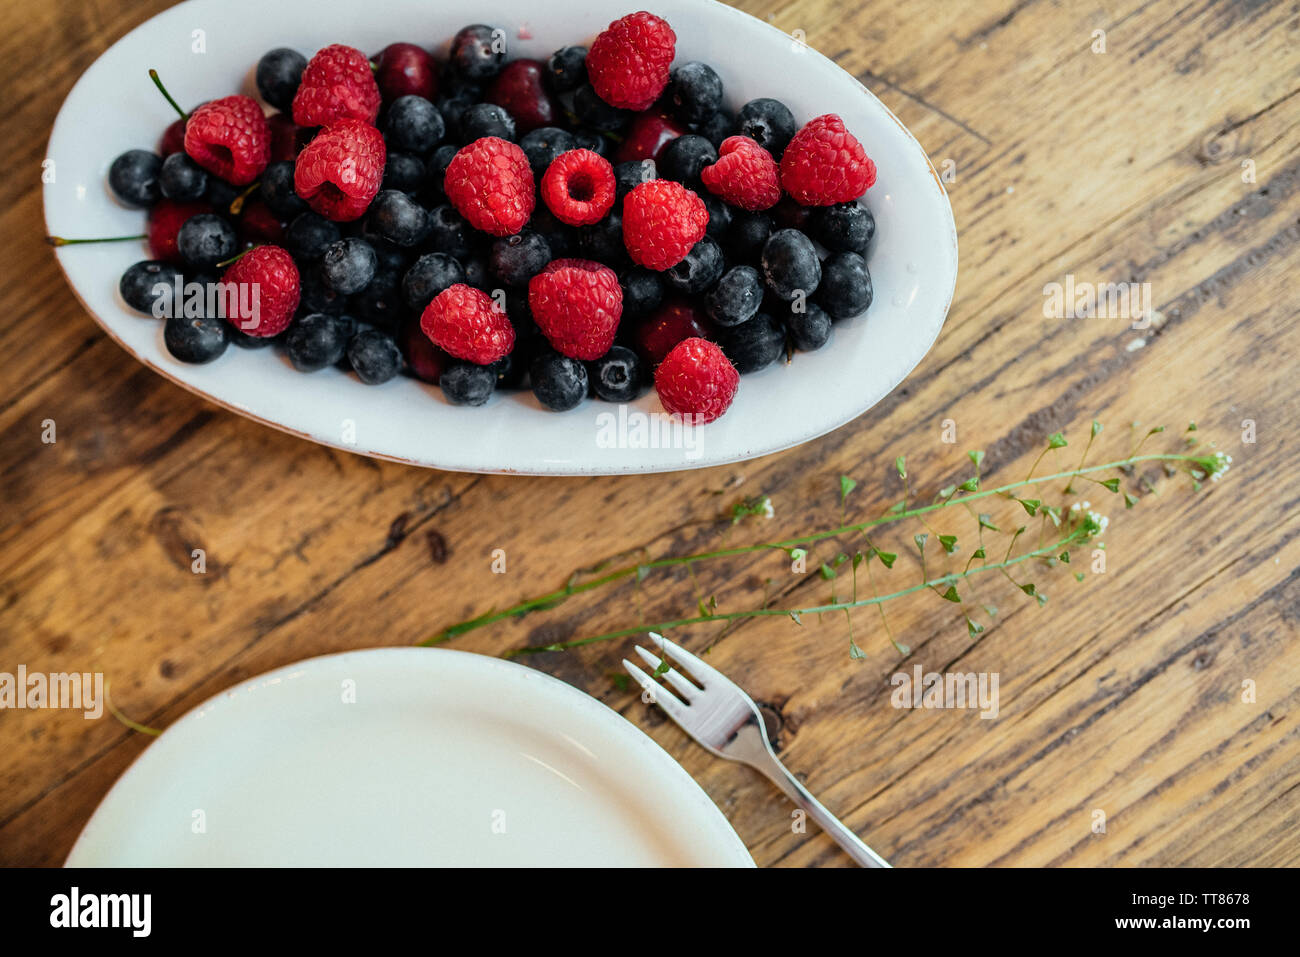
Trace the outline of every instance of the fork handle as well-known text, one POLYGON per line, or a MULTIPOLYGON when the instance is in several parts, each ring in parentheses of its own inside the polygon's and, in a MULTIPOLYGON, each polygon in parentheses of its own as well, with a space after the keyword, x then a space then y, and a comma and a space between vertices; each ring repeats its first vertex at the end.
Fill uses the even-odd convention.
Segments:
POLYGON ((772 781, 794 804, 802 809, 860 866, 875 868, 891 868, 891 865, 861 840, 833 814, 825 808, 779 760, 769 755, 771 761, 755 762, 754 766, 772 781))

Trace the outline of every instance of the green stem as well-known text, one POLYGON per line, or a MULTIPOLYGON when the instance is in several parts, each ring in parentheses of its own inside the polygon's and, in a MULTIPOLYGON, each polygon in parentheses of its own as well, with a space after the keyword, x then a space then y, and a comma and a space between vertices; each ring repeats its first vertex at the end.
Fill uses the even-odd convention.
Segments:
POLYGON ((171 96, 164 86, 156 70, 152 68, 148 71, 151 80, 167 101, 179 115, 182 120, 188 120, 189 114, 184 111, 171 96))
POLYGON ((1200 462, 1206 457, 1167 453, 1155 453, 1034 478, 1030 478, 956 498, 951 497, 929 505, 886 515, 861 523, 841 526, 790 540, 713 550, 692 555, 663 558, 614 570, 598 578, 577 585, 570 583, 561 589, 528 599, 509 608, 457 623, 419 642, 419 646, 435 646, 467 632, 539 609, 557 604, 572 596, 639 574, 643 576, 653 570, 691 563, 734 557, 767 550, 788 550, 854 532, 861 533, 871 528, 930 513, 948 507, 1002 494, 1024 487, 1106 469, 1130 466, 1143 461, 1181 461, 1200 462))
POLYGON ((1087 537, 1083 529, 1079 529, 1051 546, 1035 550, 1002 562, 982 566, 966 573, 951 573, 886 595, 795 609, 754 609, 738 612, 696 616, 617 630, 579 639, 542 646, 531 646, 506 652, 505 657, 569 649, 608 640, 633 636, 650 630, 658 633, 686 626, 758 617, 775 616, 787 617, 820 614, 879 604, 929 588, 935 589, 987 571, 1004 570, 1008 567, 1046 555, 1087 537))
POLYGON ((143 240, 149 238, 144 234, 126 236, 93 238, 80 238, 70 239, 58 236, 47 235, 44 240, 51 246, 58 247, 81 244, 143 240))

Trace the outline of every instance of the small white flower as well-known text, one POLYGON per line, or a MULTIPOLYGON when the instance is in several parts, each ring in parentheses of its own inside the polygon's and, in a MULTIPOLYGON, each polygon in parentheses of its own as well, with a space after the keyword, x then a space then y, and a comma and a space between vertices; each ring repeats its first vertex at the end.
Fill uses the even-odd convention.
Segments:
POLYGON ((770 497, 765 497, 763 502, 764 508, 764 517, 771 520, 774 516, 774 508, 772 503, 770 497))

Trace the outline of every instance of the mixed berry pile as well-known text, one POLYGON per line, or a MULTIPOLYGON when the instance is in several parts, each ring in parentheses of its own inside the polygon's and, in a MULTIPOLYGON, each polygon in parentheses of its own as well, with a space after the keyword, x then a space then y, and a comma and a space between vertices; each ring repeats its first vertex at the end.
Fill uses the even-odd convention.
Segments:
POLYGON ((741 375, 827 343, 835 320, 859 315, 873 300, 866 255, 876 224, 859 199, 875 181, 875 166, 837 115, 820 115, 801 126, 781 101, 762 97, 727 113, 722 80, 707 63, 674 63, 676 36, 665 20, 641 11, 612 22, 589 46, 559 49, 548 60, 508 59, 503 31, 476 24, 457 32, 444 64, 419 45, 395 42, 372 58, 345 44, 328 46, 308 59, 292 49, 272 49, 257 63, 256 86, 273 113, 248 96, 232 95, 201 104, 165 130, 158 152, 131 150, 113 161, 108 181, 121 202, 147 208, 151 260, 131 265, 120 281, 121 296, 136 310, 166 317, 164 344, 179 361, 208 363, 233 344, 250 349, 276 343, 304 373, 339 364, 374 385, 406 372, 439 386, 449 403, 481 406, 495 390, 530 387, 544 407, 567 411, 591 394, 608 401, 630 401, 654 382, 665 410, 712 422, 730 407, 741 375), (194 285, 257 288, 258 296, 219 298, 220 308, 188 301, 194 285))

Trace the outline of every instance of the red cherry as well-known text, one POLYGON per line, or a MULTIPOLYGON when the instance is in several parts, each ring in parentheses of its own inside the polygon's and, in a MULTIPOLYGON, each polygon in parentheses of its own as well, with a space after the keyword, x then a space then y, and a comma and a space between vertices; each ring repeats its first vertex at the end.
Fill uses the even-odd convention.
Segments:
POLYGON ((186 125, 186 120, 178 118, 167 127, 161 139, 158 153, 164 157, 176 152, 184 152, 184 140, 186 125))
POLYGON ((685 133, 686 129, 664 115, 652 112, 644 112, 637 115, 632 121, 625 140, 619 147, 616 153, 615 161, 619 163, 649 159, 657 159, 663 148, 670 142, 685 133))
POLYGON ((267 118, 271 136, 271 161, 295 160, 303 144, 299 142, 299 128, 293 122, 291 117, 283 113, 274 113, 267 118))
POLYGON ((255 243, 263 243, 282 244, 284 237, 284 226, 261 200, 254 199, 247 202, 244 206, 240 222, 240 232, 243 237, 255 243))
POLYGON ((637 352, 647 361, 653 365, 660 363, 677 344, 688 338, 696 337, 711 338, 711 324, 704 313, 685 300, 671 300, 645 319, 637 328, 634 335, 637 352))
POLYGON ((398 42, 389 45, 374 58, 376 65, 376 80, 385 104, 403 95, 416 95, 432 100, 436 92, 436 67, 430 54, 423 48, 411 43, 398 42))
POLYGON ((518 133, 522 134, 537 128, 553 125, 558 112, 555 102, 543 86, 544 65, 537 60, 519 59, 508 63, 493 82, 485 98, 487 102, 500 106, 507 110, 515 121, 518 133))
POLYGON ((399 330, 398 343, 412 374, 423 381, 434 384, 438 383, 441 373, 453 360, 451 356, 431 342, 420 327, 420 315, 412 315, 403 322, 399 330))

